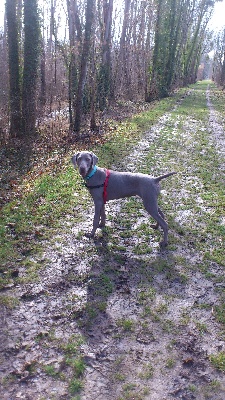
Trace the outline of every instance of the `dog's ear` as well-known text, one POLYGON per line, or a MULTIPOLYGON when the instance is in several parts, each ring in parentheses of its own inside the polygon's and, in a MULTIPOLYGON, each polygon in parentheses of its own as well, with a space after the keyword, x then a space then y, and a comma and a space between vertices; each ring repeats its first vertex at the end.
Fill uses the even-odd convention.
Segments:
POLYGON ((98 162, 98 157, 92 152, 90 153, 92 154, 93 166, 95 166, 98 162))
POLYGON ((75 154, 74 154, 71 159, 72 164, 73 162, 74 167, 78 166, 77 165, 77 159, 80 153, 79 152, 75 154))

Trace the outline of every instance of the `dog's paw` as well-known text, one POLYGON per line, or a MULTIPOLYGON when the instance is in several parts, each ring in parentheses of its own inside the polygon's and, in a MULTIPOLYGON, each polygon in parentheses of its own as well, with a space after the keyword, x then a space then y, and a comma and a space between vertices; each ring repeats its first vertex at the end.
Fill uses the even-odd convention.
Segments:
POLYGON ((151 225, 149 226, 155 230, 159 228, 159 224, 157 223, 155 224, 149 224, 151 225))
POLYGON ((90 233, 88 233, 88 232, 83 235, 88 238, 93 238, 94 236, 94 234, 90 233))
POLYGON ((159 243, 161 250, 163 250, 168 246, 168 242, 162 241, 159 243))

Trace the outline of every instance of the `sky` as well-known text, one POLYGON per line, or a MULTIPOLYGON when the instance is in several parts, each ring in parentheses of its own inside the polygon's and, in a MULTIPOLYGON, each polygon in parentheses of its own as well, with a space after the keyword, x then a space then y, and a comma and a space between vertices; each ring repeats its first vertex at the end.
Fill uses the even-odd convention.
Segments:
POLYGON ((211 29, 213 29, 218 31, 225 26, 225 0, 221 1, 223 2, 217 2, 214 7, 214 11, 211 19, 208 26, 211 29))
MULTIPOLYGON (((209 28, 215 30, 213 31, 218 31, 225 26, 225 17, 224 19, 225 11, 225 0, 223 0, 221 1, 216 3, 214 7, 214 11, 212 15, 211 21, 210 21, 208 26, 209 28)), ((4 6, 5 2, 4 0, 0 0, 0 28, 3 27, 4 23, 4 6)))

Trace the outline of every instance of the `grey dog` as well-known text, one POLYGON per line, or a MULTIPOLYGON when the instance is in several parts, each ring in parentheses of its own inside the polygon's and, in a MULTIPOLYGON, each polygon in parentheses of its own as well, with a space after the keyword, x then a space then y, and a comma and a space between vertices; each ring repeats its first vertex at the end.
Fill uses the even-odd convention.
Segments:
POLYGON ((136 195, 142 198, 145 207, 147 211, 156 222, 156 225, 151 225, 155 230, 159 226, 162 228, 164 235, 163 241, 159 243, 161 247, 165 247, 168 243, 168 225, 164 218, 164 214, 158 206, 157 200, 160 189, 159 182, 163 179, 177 173, 175 171, 155 178, 143 173, 119 172, 111 170, 110 171, 96 166, 99 158, 92 152, 82 151, 75 154, 72 158, 73 167, 78 167, 79 172, 86 182, 86 185, 93 199, 95 207, 95 212, 93 222, 93 227, 92 232, 87 236, 94 237, 97 227, 104 227, 106 218, 105 211, 105 201, 134 196, 136 195))

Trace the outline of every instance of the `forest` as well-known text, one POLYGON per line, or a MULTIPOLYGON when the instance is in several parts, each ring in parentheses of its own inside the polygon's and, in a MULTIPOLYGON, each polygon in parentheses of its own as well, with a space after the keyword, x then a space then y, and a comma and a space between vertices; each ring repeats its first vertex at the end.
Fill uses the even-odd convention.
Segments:
POLYGON ((82 130, 99 131, 104 123, 107 111, 117 105, 151 102, 168 96, 178 88, 194 83, 198 79, 211 78, 223 88, 225 83, 225 30, 215 35, 207 27, 216 0, 122 0, 66 0, 5 0, 5 22, 0 33, 0 140, 2 146, 16 139, 27 139, 35 136, 77 138, 82 130), (215 55, 209 59, 210 52, 215 55))

